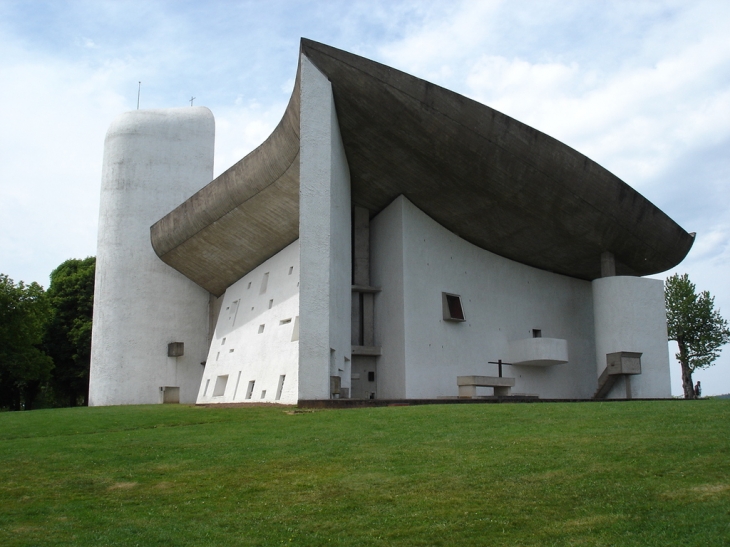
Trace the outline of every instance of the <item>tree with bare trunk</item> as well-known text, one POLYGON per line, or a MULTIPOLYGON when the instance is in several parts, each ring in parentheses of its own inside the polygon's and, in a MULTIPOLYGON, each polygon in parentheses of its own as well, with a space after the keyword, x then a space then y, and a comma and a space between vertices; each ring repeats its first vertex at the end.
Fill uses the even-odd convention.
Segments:
POLYGON ((708 291, 696 292, 696 288, 687 275, 674 274, 665 280, 665 296, 668 332, 668 338, 677 342, 679 352, 675 355, 682 369, 682 382, 685 399, 697 399, 693 384, 692 375, 694 371, 712 366, 720 354, 720 347, 728 342, 730 335, 727 322, 714 307, 714 299, 708 291))

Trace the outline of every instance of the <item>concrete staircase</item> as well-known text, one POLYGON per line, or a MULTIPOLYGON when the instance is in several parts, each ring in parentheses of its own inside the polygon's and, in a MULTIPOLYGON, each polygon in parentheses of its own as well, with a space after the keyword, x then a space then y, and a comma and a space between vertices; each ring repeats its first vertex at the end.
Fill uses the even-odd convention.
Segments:
POLYGON ((604 399, 608 394, 611 390, 615 384, 617 379, 620 375, 613 374, 609 374, 609 370, 607 367, 602 373, 598 379, 598 387, 596 391, 591 398, 596 399, 604 399))

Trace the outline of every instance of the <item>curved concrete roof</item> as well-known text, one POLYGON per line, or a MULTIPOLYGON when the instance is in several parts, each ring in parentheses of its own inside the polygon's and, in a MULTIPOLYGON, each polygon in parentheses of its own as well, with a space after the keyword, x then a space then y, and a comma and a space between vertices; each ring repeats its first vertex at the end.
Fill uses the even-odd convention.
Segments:
MULTIPOLYGON (((473 100, 394 69, 326 45, 302 39, 301 51, 331 81, 341 134, 350 169, 352 202, 375 215, 401 194, 448 229, 481 248, 534 267, 588 280, 600 277, 600 255, 607 250, 615 255, 617 275, 647 275, 671 269, 685 257, 695 239, 649 201, 595 162, 553 138, 473 100)), ((217 296, 240 277, 298 238, 299 134, 299 72, 295 88, 281 123, 262 145, 151 227, 152 246, 163 260, 217 296)))

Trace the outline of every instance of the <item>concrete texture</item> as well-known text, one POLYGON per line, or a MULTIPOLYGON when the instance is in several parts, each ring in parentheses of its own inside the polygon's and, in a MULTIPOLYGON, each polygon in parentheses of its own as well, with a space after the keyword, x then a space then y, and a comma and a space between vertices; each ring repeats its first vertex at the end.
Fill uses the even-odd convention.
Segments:
POLYGON ((289 245, 299 237, 299 119, 300 113, 299 72, 285 115, 269 138, 260 146, 211 182, 188 200, 176 203, 158 217, 149 234, 155 251, 161 259, 215 295, 220 297, 227 288, 264 261, 289 245))
POLYGON ((596 380, 592 290, 590 282, 547 272, 509 260, 474 246, 441 226, 404 197, 400 197, 371 221, 372 283, 383 290, 375 295, 375 342, 382 347, 382 356, 378 358, 378 396, 387 399, 433 398, 441 396, 457 396, 456 376, 497 375, 497 366, 487 362, 501 360, 508 362, 511 343, 532 337, 532 329, 541 329, 544 339, 566 340, 569 362, 553 366, 506 366, 504 374, 515 378, 515 391, 538 395, 542 398, 590 398, 596 387, 596 380), (466 322, 444 321, 442 317, 442 292, 461 295, 466 322))
POLYGON ((227 289, 223 297, 202 381, 197 397, 197 404, 216 403, 271 403, 294 404, 298 401, 298 375, 299 341, 295 333, 299 309, 300 261, 299 241, 295 242, 250 272, 227 289), (215 387, 221 377, 229 378, 222 386, 217 395, 215 387), (248 387, 252 381, 253 387, 248 398, 248 387))
POLYGON ((461 376, 457 377, 458 395, 459 398, 472 398, 477 396, 477 387, 492 387, 494 396, 509 396, 511 389, 515 384, 515 379, 506 377, 478 376, 461 376))
POLYGON ((551 366, 563 364, 569 361, 568 345, 567 340, 541 337, 539 338, 527 338, 511 341, 508 346, 507 361, 512 364, 524 366, 551 366))
POLYGON ((209 293, 158 259, 150 244, 149 226, 172 208, 189 198, 211 179, 213 171, 214 121, 211 111, 201 107, 134 111, 123 114, 112 123, 106 135, 102 175, 90 379, 90 405, 145 404, 161 402, 160 387, 179 387, 179 402, 190 403, 195 402, 207 350, 209 293), (168 356, 168 343, 184 343, 184 353, 178 356, 168 356))
MULTIPOLYGON (((678 264, 690 249, 694 238, 628 185, 585 156, 554 139, 488 107, 447 90, 373 61, 303 38, 300 57, 312 63, 331 84, 341 137, 350 170, 352 203, 376 215, 401 194, 443 226, 478 247, 531 266, 587 280, 599 278, 603 270, 621 275, 645 275, 662 272, 678 264), (612 255, 612 266, 600 257, 612 255)), ((298 238, 300 68, 285 116, 266 142, 152 227, 151 236, 156 253, 165 261, 217 296, 234 281, 298 238)))
POLYGON ((301 266, 299 384, 299 399, 330 398, 330 376, 340 376, 342 388, 350 389, 351 365, 351 289, 352 283, 350 173, 342 143, 330 83, 305 56, 300 59, 301 116, 300 189, 300 207, 299 222, 301 266))
MULTIPOLYGON (((618 276, 599 279, 592 281, 594 306, 597 376, 601 375, 607 364, 607 355, 618 352, 632 352, 641 354, 641 373, 630 379, 633 397, 644 398, 663 398, 671 396, 666 320, 663 282, 659 280, 633 277, 618 276)), ((624 398, 626 390, 625 382, 622 378, 608 394, 609 398, 624 398)))

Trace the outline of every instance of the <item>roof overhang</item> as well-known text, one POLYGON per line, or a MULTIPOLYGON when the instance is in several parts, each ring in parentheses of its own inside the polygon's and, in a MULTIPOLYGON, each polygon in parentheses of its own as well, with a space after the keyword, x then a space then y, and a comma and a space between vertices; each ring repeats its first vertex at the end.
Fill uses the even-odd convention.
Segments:
MULTIPOLYGON (((331 82, 342 139, 350 170, 352 203, 376 214, 401 194, 443 226, 479 247, 531 266, 586 280, 601 277, 601 253, 614 253, 617 275, 647 275, 662 272, 680 263, 695 239, 638 192, 593 161, 559 141, 480 103, 390 67, 304 38, 300 50, 331 82)), ((153 247, 161 259, 217 296, 253 268, 297 239, 299 226, 299 127, 300 81, 298 69, 294 90, 281 122, 264 143, 150 228, 153 247)))

